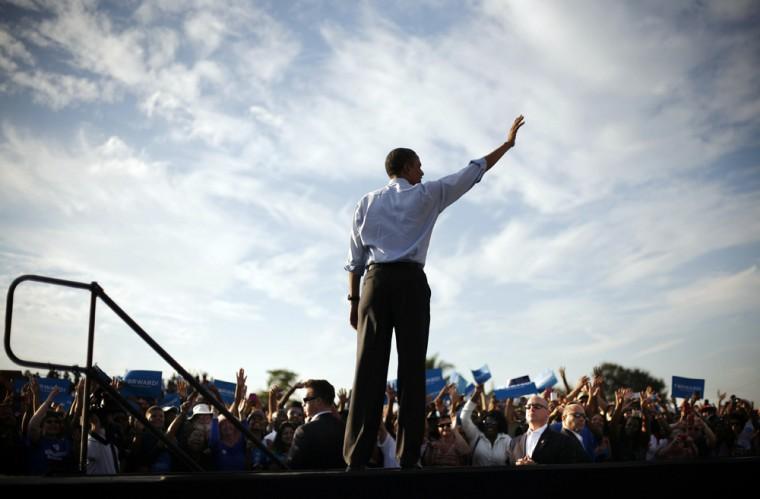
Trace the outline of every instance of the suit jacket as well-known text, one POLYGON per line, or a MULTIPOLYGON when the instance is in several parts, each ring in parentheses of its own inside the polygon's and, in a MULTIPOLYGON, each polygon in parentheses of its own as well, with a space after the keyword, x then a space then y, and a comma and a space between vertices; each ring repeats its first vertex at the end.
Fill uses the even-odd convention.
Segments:
POLYGON ((573 462, 578 463, 587 463, 591 462, 591 459, 586 452, 583 446, 576 436, 572 431, 567 429, 563 427, 560 433, 566 435, 573 444, 573 462))
MULTIPOLYGON (((532 460, 539 464, 568 464, 577 462, 578 457, 573 443, 567 435, 557 432, 552 431, 547 427, 540 437, 532 456, 532 460)), ((513 465, 517 460, 526 456, 526 448, 527 432, 512 440, 510 447, 511 458, 513 465)), ((576 444, 580 445, 574 437, 572 437, 576 444)))
POLYGON ((293 442, 288 457, 288 465, 293 469, 345 469, 346 465, 343 458, 344 424, 340 419, 329 413, 319 415, 313 420, 298 427, 294 435, 293 442))

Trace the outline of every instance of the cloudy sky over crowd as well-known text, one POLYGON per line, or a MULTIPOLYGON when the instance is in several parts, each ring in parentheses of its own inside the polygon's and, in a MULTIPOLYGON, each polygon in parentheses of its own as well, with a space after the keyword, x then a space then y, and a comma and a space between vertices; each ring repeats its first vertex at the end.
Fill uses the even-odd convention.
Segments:
MULTIPOLYGON (((760 5, 755 1, 536 2, 495 0, 469 1, 129 1, 121 2, 12 0, 0 4, 0 283, 5 288, 19 275, 31 273, 88 282, 95 281, 188 369, 232 382, 239 366, 247 370, 249 389, 263 389, 268 369, 289 368, 303 377, 326 378, 339 387, 351 386, 356 338, 348 323, 346 260, 351 214, 360 196, 387 183, 383 163, 388 150, 402 145, 418 151, 428 180, 453 172, 501 144, 515 115, 526 115, 516 147, 436 224, 426 267, 433 293, 430 349, 463 373, 488 363, 498 386, 518 376, 566 365, 571 382, 604 361, 645 369, 669 383, 672 375, 706 379, 708 399, 719 389, 760 401, 760 5)), ((13 347, 22 358, 84 364, 88 295, 74 291, 24 283, 16 296, 13 347)), ((100 306, 95 360, 111 375, 128 369, 172 370, 100 306)), ((3 353, 0 368, 14 367, 3 353)))

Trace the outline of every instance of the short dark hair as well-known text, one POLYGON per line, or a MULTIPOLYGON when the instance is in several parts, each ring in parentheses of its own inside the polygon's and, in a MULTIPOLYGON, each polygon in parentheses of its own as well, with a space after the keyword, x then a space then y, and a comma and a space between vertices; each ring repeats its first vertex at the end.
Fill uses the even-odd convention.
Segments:
POLYGON ((398 176, 403 170, 407 163, 414 160, 418 155, 412 149, 406 148, 396 148, 389 152, 386 158, 385 165, 386 171, 389 177, 398 176))
POLYGON ((326 380, 314 379, 316 380, 307 380, 304 384, 304 388, 311 388, 315 397, 323 400, 326 404, 330 405, 334 404, 335 394, 334 387, 326 380))

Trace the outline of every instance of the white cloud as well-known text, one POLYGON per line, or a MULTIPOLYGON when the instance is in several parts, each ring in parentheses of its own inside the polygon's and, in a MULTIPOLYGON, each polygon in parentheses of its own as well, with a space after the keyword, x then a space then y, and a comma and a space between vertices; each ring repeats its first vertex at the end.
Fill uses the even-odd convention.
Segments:
MULTIPOLYGON (((350 384, 353 344, 341 342, 347 329, 342 265, 352 204, 361 194, 384 183, 383 158, 390 148, 406 144, 420 152, 428 179, 446 174, 499 144, 517 112, 528 118, 515 149, 439 222, 428 269, 433 293, 432 346, 446 359, 473 365, 483 360, 533 372, 551 362, 597 363, 602 355, 644 363, 663 355, 699 358, 710 348, 684 339, 705 329, 703 323, 728 318, 739 333, 754 312, 757 272, 745 261, 733 262, 721 252, 751 252, 760 240, 757 190, 751 182, 736 188, 723 173, 757 141, 760 96, 757 73, 756 30, 741 21, 757 7, 739 2, 715 5, 585 3, 581 5, 484 2, 469 6, 449 26, 398 26, 377 4, 366 3, 340 16, 305 8, 293 19, 292 10, 236 3, 157 1, 131 4, 116 15, 108 5, 83 2, 37 5, 48 14, 42 23, 31 17, 0 31, 1 98, 35 99, 69 124, 64 134, 53 119, 46 128, 28 124, 10 107, 0 139, 0 196, 3 200, 3 276, 37 270, 86 280, 96 276, 124 304, 193 365, 241 363, 241 352, 269 351, 257 370, 289 363, 326 370, 343 386, 350 384), (515 358, 538 343, 552 345, 534 359, 515 358), (250 321, 270 333, 247 337, 250 321), (98 132, 79 115, 97 117, 98 132), (207 359, 209 341, 218 359, 207 359)), ((117 326, 106 322, 110 342, 126 350, 117 326)), ((46 120, 47 110, 37 105, 33 110, 46 120)), ((125 359, 107 358, 120 367, 125 359)))

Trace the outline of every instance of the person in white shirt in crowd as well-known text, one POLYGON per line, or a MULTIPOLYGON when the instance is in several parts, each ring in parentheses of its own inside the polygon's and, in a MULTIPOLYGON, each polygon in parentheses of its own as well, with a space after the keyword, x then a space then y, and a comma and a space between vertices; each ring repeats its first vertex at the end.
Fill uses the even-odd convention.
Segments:
POLYGON ((510 449, 511 437, 507 434, 506 421, 503 417, 500 425, 499 414, 495 411, 488 412, 483 419, 482 432, 471 418, 477 406, 475 400, 479 400, 483 390, 483 385, 479 384, 463 408, 461 414, 462 427, 472 450, 472 466, 491 466, 508 465, 510 461, 510 449))
POLYGON ((103 423, 107 422, 107 413, 103 410, 94 409, 89 413, 90 427, 87 443, 87 453, 86 474, 91 475, 112 475, 119 472, 119 464, 118 451, 115 445, 107 439, 106 432, 103 423))

